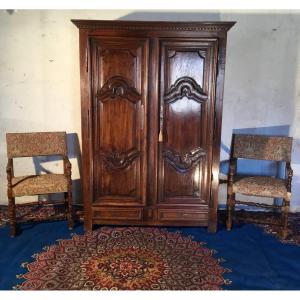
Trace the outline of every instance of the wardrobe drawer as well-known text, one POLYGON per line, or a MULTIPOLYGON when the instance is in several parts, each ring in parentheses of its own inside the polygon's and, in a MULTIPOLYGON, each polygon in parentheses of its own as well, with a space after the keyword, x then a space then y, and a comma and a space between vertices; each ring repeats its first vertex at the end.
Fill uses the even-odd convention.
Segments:
POLYGON ((207 211, 198 210, 184 209, 158 209, 158 219, 161 220, 167 220, 171 221, 174 220, 193 221, 197 221, 206 220, 207 218, 207 211))
POLYGON ((93 219, 112 220, 142 220, 142 209, 140 208, 102 208, 94 207, 93 210, 93 219))

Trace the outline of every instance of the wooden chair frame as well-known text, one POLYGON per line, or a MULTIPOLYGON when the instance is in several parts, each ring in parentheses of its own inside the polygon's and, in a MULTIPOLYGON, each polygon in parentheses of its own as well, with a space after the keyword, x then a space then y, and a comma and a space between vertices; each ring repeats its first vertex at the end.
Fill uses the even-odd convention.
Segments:
MULTIPOLYGON (((226 224, 227 230, 231 230, 232 226, 232 216, 234 212, 236 204, 240 204, 258 207, 262 208, 275 209, 281 209, 281 225, 282 229, 281 232, 281 236, 284 240, 287 236, 288 232, 288 216, 290 205, 291 186, 293 174, 290 161, 285 161, 286 164, 285 169, 285 180, 287 192, 288 196, 283 198, 283 202, 282 205, 272 205, 254 202, 240 201, 236 200, 236 196, 234 190, 233 192, 234 177, 236 174, 237 164, 238 158, 233 156, 234 145, 234 141, 235 135, 233 135, 231 149, 229 165, 228 183, 227 186, 227 219, 226 224)), ((255 222, 256 220, 252 219, 249 221, 255 222)), ((274 224, 278 226, 278 223, 274 224)))
MULTIPOLYGON (((12 181, 14 174, 13 157, 9 157, 6 169, 7 177, 7 183, 8 209, 10 229, 10 236, 15 237, 17 232, 16 209, 15 197, 13 195, 13 186, 12 181)), ((63 167, 64 175, 67 176, 68 182, 67 189, 64 193, 64 200, 63 204, 65 205, 66 212, 66 216, 68 221, 68 225, 69 229, 73 229, 74 223, 72 216, 72 186, 71 171, 72 167, 70 162, 66 154, 60 154, 54 153, 52 154, 42 155, 47 156, 54 155, 61 156, 63 160, 63 167)), ((42 203, 48 204, 51 202, 47 201, 42 203)), ((41 132, 37 134, 42 134, 41 132)), ((34 155, 30 157, 37 156, 34 155)), ((19 156, 15 156, 15 158, 19 156)))

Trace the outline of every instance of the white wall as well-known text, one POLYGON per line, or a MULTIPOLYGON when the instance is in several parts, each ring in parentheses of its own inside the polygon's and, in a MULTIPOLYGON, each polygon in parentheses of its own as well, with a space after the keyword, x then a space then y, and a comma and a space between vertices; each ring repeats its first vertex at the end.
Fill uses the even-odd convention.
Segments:
MULTIPOLYGON (((294 170, 292 209, 300 211, 300 164, 300 51, 300 13, 284 12, 274 13, 226 11, 204 12, 146 12, 93 10, 93 11, 18 10, 10 14, 5 11, 0 11, 0 180, 0 204, 6 204, 6 153, 5 132, 49 131, 60 130, 69 132, 70 155, 73 166, 74 192, 76 202, 81 202, 80 180, 80 151, 78 142, 81 138, 80 127, 80 106, 78 36, 78 30, 69 20, 74 18, 89 19, 112 19, 194 21, 208 20, 217 21, 237 21, 236 25, 229 31, 224 101, 221 160, 225 162, 228 158, 228 149, 233 129, 253 131, 257 127, 256 132, 264 133, 280 134, 284 131, 295 138, 294 145, 292 166, 294 170)), ((15 164, 20 174, 35 170, 32 160, 23 159, 15 164)), ((45 162, 43 166, 52 170, 58 170, 60 166, 55 162, 45 162)), ((225 202, 225 186, 220 189, 220 204, 225 202)), ((27 201, 32 199, 26 198, 17 201, 27 201)))

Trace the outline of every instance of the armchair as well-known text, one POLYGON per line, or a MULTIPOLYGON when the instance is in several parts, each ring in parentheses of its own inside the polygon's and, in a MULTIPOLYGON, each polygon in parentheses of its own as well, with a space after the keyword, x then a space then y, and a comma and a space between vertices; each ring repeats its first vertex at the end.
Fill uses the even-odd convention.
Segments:
POLYGON ((16 207, 15 198, 27 195, 35 195, 57 193, 64 193, 64 201, 68 223, 70 230, 73 226, 72 211, 72 191, 71 168, 71 164, 67 156, 66 132, 37 132, 35 133, 6 133, 8 163, 6 170, 8 183, 7 188, 8 204, 10 228, 10 234, 13 238, 16 234, 17 225, 16 222, 16 207), (14 174, 13 159, 19 157, 47 156, 49 155, 57 155, 63 157, 64 173, 62 174, 48 174, 21 176, 15 176, 14 174))
POLYGON ((287 237, 288 229, 288 214, 290 205, 291 193, 291 185, 293 173, 290 163, 291 159, 292 141, 292 137, 273 136, 251 135, 233 134, 232 141, 227 192, 227 223, 226 221, 227 230, 231 230, 232 224, 232 217, 236 204, 250 205, 263 208, 281 209, 281 219, 275 224, 281 226, 281 234, 284 239, 287 237), (286 163, 286 174, 285 178, 276 178, 273 176, 261 176, 245 175, 241 176, 236 174, 237 164, 240 158, 245 159, 268 160, 286 163), (272 198, 282 198, 282 205, 273 205, 250 201, 244 201, 236 200, 236 194, 241 194, 245 195, 272 198))

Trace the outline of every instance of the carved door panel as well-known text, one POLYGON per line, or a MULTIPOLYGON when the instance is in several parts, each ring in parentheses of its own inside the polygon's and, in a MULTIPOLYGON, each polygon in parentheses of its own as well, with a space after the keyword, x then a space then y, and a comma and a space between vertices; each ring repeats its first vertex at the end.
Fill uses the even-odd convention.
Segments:
POLYGON ((158 200, 159 205, 189 205, 194 204, 207 205, 210 197, 210 189, 212 154, 214 119, 215 80, 216 74, 215 64, 217 57, 217 39, 204 39, 198 40, 185 38, 187 39, 166 39, 160 41, 161 68, 160 73, 160 122, 159 145, 158 200))
POLYGON ((102 37, 92 37, 91 42, 91 54, 93 110, 92 114, 93 124, 93 143, 94 201, 100 205, 141 205, 145 203, 146 183, 146 122, 145 118, 146 114, 147 69, 148 53, 148 41, 134 38, 102 37))

